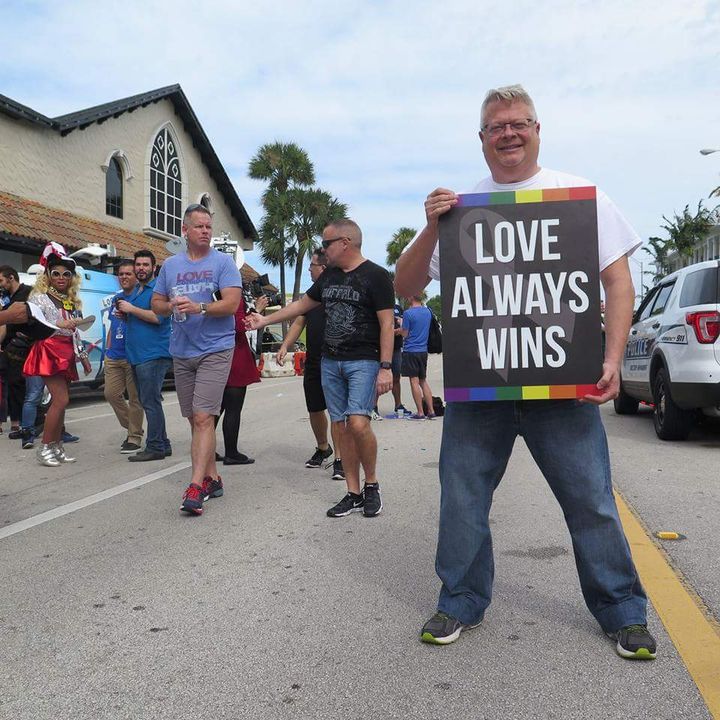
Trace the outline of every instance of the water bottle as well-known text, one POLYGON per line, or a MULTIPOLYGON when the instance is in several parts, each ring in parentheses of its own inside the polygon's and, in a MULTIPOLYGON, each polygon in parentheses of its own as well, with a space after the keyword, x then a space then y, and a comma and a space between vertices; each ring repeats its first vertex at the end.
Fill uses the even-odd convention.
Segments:
MULTIPOLYGON (((172 308, 172 315, 173 321, 180 323, 185 322, 187 318, 187 314, 185 312, 178 310, 177 306, 173 305, 172 308)), ((170 293, 170 298, 172 299, 180 297, 183 295, 181 289, 177 287, 172 287, 170 293)))

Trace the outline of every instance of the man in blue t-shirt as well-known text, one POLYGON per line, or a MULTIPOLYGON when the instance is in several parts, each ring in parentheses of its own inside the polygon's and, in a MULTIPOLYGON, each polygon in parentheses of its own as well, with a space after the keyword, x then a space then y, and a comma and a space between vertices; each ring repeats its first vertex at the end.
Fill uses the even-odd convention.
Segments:
POLYGON ((169 352, 170 321, 155 314, 150 307, 155 281, 154 275, 156 262, 153 253, 148 250, 140 250, 134 254, 134 269, 137 285, 127 300, 121 299, 116 302, 117 309, 125 315, 126 325, 125 352, 132 369, 139 397, 147 418, 147 432, 145 449, 129 457, 130 462, 162 460, 172 454, 171 446, 166 433, 166 424, 162 403, 162 386, 166 375, 171 366, 171 360, 169 352))
POLYGON ((140 450, 143 431, 142 427, 144 415, 143 408, 139 398, 131 367, 125 350, 126 316, 116 307, 119 300, 130 300, 136 284, 133 261, 125 260, 118 265, 117 276, 122 291, 114 297, 109 312, 110 327, 108 331, 104 361, 104 395, 121 425, 127 432, 127 436, 120 448, 121 453, 130 454, 140 450), (124 400, 127 392, 128 400, 124 400))
POLYGON ((152 309, 160 316, 173 316, 170 350, 173 360, 176 390, 182 414, 189 420, 192 430, 192 475, 181 506, 181 511, 197 515, 202 514, 204 500, 222 495, 224 491, 221 479, 217 472, 215 457, 216 442, 215 418, 220 412, 223 394, 229 373, 235 346, 235 315, 242 296, 242 280, 232 257, 211 248, 212 216, 202 204, 189 205, 184 214, 182 229, 188 250, 170 258, 164 263, 157 280, 152 301, 152 309))
POLYGON ((434 419, 432 393, 426 378, 428 353, 427 352, 428 337, 432 315, 431 311, 423 305, 421 296, 416 295, 410 298, 410 306, 403 315, 402 328, 402 333, 405 338, 402 355, 401 368, 401 375, 409 378, 411 387, 412 396, 416 406, 416 412, 410 416, 410 420, 434 419), (423 406, 424 399, 427 409, 427 415, 423 406))

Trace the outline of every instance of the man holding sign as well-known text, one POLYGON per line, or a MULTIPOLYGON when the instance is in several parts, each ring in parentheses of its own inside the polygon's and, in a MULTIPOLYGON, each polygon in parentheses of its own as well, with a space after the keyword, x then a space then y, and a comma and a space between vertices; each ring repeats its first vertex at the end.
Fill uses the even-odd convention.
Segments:
MULTIPOLYGON (((480 624, 491 601, 494 566, 488 517, 495 487, 501 482, 516 436, 521 435, 562 507, 572 539, 584 601, 623 658, 654 659, 657 645, 646 627, 646 600, 622 529, 612 492, 607 442, 597 406, 618 395, 619 369, 635 301, 627 257, 642 243, 604 192, 575 176, 539 167, 540 126, 531 97, 519 85, 490 90, 483 102, 480 138, 491 175, 480 182, 469 197, 439 187, 425 201, 426 225, 396 264, 396 291, 402 296, 417 294, 431 279, 441 279, 439 240, 441 216, 468 203, 482 205, 484 195, 493 194, 489 202, 540 200, 526 217, 520 211, 514 224, 499 217, 489 222, 487 210, 459 229, 457 248, 443 241, 443 262, 469 266, 478 277, 473 287, 461 271, 448 288, 443 284, 444 334, 450 324, 474 323, 459 355, 464 351, 478 370, 500 379, 491 383, 462 380, 463 387, 448 387, 440 462, 441 500, 436 569, 442 582, 437 611, 421 630, 421 640, 441 645, 456 641, 462 631, 480 624), (578 400, 574 394, 552 394, 553 386, 532 373, 561 372, 570 354, 583 355, 584 341, 582 316, 598 304, 597 272, 562 267, 560 263, 582 263, 582 253, 597 259, 606 298, 606 346, 600 377, 578 400), (597 233, 573 232, 572 243, 561 244, 562 229, 572 226, 572 218, 558 215, 564 202, 548 209, 544 201, 558 200, 590 201, 597 213, 597 233), (463 247, 462 238, 472 238, 472 247, 463 247), (483 275, 483 268, 506 268, 483 275), (581 251, 573 260, 572 244, 581 251), (527 385, 527 388, 488 385, 527 385)), ((587 373, 581 357, 573 359, 567 372, 587 373)), ((450 213, 442 231, 448 231, 458 213, 450 213)), ((585 383, 572 377, 569 381, 574 391, 585 383)))

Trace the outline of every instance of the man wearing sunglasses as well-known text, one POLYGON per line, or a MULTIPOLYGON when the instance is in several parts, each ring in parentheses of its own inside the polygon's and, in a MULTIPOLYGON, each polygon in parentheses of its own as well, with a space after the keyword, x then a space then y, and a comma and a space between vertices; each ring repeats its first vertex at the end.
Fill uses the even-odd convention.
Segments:
MULTIPOLYGON (((333 454, 333 448, 328 441, 328 424, 325 412, 327 407, 322 387, 321 372, 322 349, 324 341, 326 319, 324 307, 320 305, 305 316, 301 315, 296 318, 276 354, 276 360, 279 365, 283 365, 289 348, 295 343, 304 329, 306 330, 306 353, 303 377, 303 387, 311 428, 316 440, 316 450, 305 463, 306 468, 313 469, 322 467, 333 454)), ((323 249, 316 249, 311 255, 308 271, 314 284, 327 268, 328 262, 323 249)), ((335 456, 332 462, 333 467, 332 478, 336 480, 344 480, 345 476, 342 464, 341 450, 338 440, 338 431, 336 425, 331 425, 335 456)))
MULTIPOLYGON (((606 194, 597 189, 599 271, 606 296, 606 344, 602 375, 597 384, 597 392, 580 400, 551 400, 447 403, 439 471, 442 490, 436 568, 442 583, 436 614, 422 627, 421 640, 438 645, 454 642, 462 631, 479 625, 491 600, 493 577, 492 543, 488 519, 494 490, 502 478, 517 434, 521 434, 563 509, 572 540, 584 601, 603 630, 614 640, 617 654, 628 659, 655 659, 656 644, 646 625, 646 596, 635 569, 613 497, 607 441, 597 406, 617 396, 619 389, 619 368, 631 322, 634 294, 627 258, 642 242, 606 194)), ((540 126, 532 99, 520 85, 490 90, 482 104, 480 134, 483 152, 491 174, 471 192, 500 192, 590 186, 589 180, 539 167, 540 126)), ((419 293, 430 279, 439 279, 438 218, 458 203, 456 193, 440 187, 429 194, 425 203, 426 225, 397 263, 396 286, 400 296, 419 293)))
POLYGON ((302 298, 268 318, 254 315, 246 319, 247 329, 259 329, 271 322, 279 322, 307 314, 321 304, 325 307, 326 321, 321 366, 322 386, 329 413, 339 441, 348 493, 326 513, 330 517, 342 517, 361 511, 365 517, 376 517, 383 509, 376 473, 377 442, 370 425, 370 419, 377 396, 391 390, 393 379, 392 374, 394 295, 391 279, 386 270, 363 257, 361 252, 362 234, 358 225, 348 218, 326 226, 322 234, 322 244, 329 266, 302 298), (366 474, 364 488, 360 487, 360 465, 366 474))

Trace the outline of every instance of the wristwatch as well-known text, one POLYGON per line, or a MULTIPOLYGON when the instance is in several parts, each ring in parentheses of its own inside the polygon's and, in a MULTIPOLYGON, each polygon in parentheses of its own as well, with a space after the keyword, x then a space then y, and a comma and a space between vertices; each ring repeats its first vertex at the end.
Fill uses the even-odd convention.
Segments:
POLYGON ((380 363, 380 368, 388 370, 392 369, 392 362, 383 361, 381 362, 380 363))
POLYGON ((198 305, 200 305, 200 313, 201 315, 205 315, 207 312, 207 304, 202 302, 198 305))

